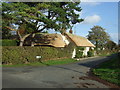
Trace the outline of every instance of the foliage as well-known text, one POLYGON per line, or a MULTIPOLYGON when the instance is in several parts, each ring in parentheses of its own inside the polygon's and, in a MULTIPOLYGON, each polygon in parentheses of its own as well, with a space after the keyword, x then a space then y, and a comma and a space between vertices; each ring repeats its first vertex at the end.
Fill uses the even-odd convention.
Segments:
POLYGON ((94 51, 88 51, 87 53, 88 57, 90 57, 94 56, 94 51))
MULTIPOLYGON (((4 28, 2 30, 2 39, 9 39, 11 36, 10 30, 6 28, 4 28)), ((2 26, 4 27, 4 25, 2 26)))
POLYGON ((95 52, 91 47, 87 53, 87 56, 90 57, 94 56, 95 52))
POLYGON ((85 47, 78 47, 76 48, 78 52, 78 50, 82 50, 81 51, 85 50, 85 47))
POLYGON ((119 85, 120 86, 119 76, 120 74, 119 63, 118 65, 119 61, 119 56, 115 57, 108 61, 104 62, 97 68, 93 69, 94 74, 98 76, 103 79, 115 84, 119 85))
POLYGON ((15 40, 11 40, 7 39, 3 39, 1 40, 0 41, 3 43, 0 45, 5 46, 17 46, 17 42, 19 41, 15 40))
POLYGON ((80 15, 75 12, 81 12, 81 7, 79 6, 80 2, 73 3, 71 2, 10 2, 4 3, 6 2, 2 3, 2 16, 3 22, 9 22, 2 28, 5 28, 5 26, 11 30, 16 29, 16 28, 11 26, 14 25, 14 24, 19 26, 19 28, 15 31, 17 31, 19 36, 21 40, 21 43, 23 43, 24 39, 26 36, 26 34, 31 34, 39 32, 41 32, 46 29, 48 29, 46 30, 52 29, 56 31, 59 31, 64 33, 67 30, 65 29, 71 28, 71 24, 73 27, 73 24, 79 23, 83 21, 83 19, 79 19, 79 17, 80 15))
POLYGON ((117 44, 114 42, 110 40, 110 42, 109 40, 106 44, 106 49, 113 50, 117 48, 117 44))
POLYGON ((83 57, 83 53, 84 47, 76 47, 76 54, 75 58, 82 58, 83 57))
POLYGON ((83 56, 83 52, 81 51, 77 52, 76 53, 75 59, 76 58, 82 58, 83 56))
POLYGON ((39 47, 41 46, 37 47, 38 46, 34 47, 20 47, 16 46, 12 47, 5 47, 5 46, 1 49, 3 49, 2 52, 2 57, 3 55, 2 59, 2 63, 5 64, 21 64, 35 62, 39 62, 47 60, 57 59, 62 58, 71 58, 73 49, 63 48, 46 47, 39 47), (36 56, 40 56, 43 58, 39 59, 36 59, 36 56))
POLYGON ((105 29, 100 26, 93 26, 95 27, 91 28, 91 32, 90 30, 88 35, 89 36, 87 36, 90 41, 94 44, 95 44, 97 51, 98 49, 99 47, 102 51, 103 48, 105 48, 105 44, 106 44, 108 40, 109 42, 109 36, 105 31, 105 29))
POLYGON ((111 54, 113 53, 109 51, 111 50, 106 50, 108 49, 104 50, 99 50, 99 52, 97 54, 100 56, 106 56, 111 54))
POLYGON ((118 49, 110 50, 108 49, 104 49, 106 50, 99 50, 98 55, 101 56, 106 56, 116 53, 118 53, 118 49))

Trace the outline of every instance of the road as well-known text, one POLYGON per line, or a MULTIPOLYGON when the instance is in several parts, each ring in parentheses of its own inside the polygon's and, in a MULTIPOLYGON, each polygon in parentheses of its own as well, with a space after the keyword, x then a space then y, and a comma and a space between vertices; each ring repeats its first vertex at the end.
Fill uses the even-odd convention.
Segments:
POLYGON ((88 73, 90 69, 91 68, 98 64, 107 60, 109 60, 109 57, 96 57, 98 58, 93 58, 84 60, 70 64, 61 65, 45 66, 35 66, 17 67, 3 67, 2 80, 2 88, 109 88, 109 86, 105 85, 104 84, 97 81, 93 80, 88 77, 88 73), (84 78, 87 77, 89 78, 84 78))

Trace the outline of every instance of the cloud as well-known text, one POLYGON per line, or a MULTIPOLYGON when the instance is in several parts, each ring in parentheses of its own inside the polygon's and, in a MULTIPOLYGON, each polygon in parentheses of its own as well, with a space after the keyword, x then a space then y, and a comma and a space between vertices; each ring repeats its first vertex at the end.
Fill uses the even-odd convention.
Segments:
POLYGON ((98 15, 94 15, 92 16, 88 16, 84 19, 83 24, 93 24, 98 23, 101 19, 102 18, 98 15))

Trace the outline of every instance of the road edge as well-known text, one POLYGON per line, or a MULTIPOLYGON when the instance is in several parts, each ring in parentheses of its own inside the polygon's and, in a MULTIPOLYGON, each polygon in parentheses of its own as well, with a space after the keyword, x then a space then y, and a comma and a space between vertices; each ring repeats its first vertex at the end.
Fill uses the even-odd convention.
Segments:
MULTIPOLYGON (((115 88, 113 89, 117 88, 115 89, 120 89, 120 86, 117 85, 107 81, 108 80, 104 80, 95 75, 92 71, 93 71, 93 69, 98 67, 103 63, 107 61, 105 61, 89 69, 88 73, 88 77, 99 82, 104 84, 110 87, 110 89, 111 89, 115 88)), ((107 57, 107 59, 110 59, 112 57, 107 57)))

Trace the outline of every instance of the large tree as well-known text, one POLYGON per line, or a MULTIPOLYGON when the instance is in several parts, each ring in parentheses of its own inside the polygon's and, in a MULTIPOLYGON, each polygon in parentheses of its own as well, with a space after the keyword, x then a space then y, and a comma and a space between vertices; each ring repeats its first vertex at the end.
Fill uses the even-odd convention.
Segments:
MULTIPOLYGON (((2 28, 2 39, 9 39, 11 35, 10 30, 6 28, 2 28)), ((8 25, 8 22, 2 22, 2 27, 4 27, 8 25)))
POLYGON ((106 44, 108 40, 109 42, 109 34, 108 36, 107 32, 105 32, 105 29, 100 26, 94 26, 93 29, 92 27, 90 32, 89 30, 89 34, 87 36, 90 41, 94 44, 95 44, 97 51, 99 47, 102 51, 103 48, 105 48, 105 44, 106 44))
POLYGON ((8 3, 3 3, 2 6, 3 7, 2 10, 3 22, 8 22, 9 24, 5 27, 2 28, 7 28, 11 30, 16 30, 20 38, 21 44, 20 42, 20 46, 22 46, 24 42, 25 38, 32 34, 34 37, 34 33, 41 32, 43 32, 46 28, 47 30, 52 29, 56 31, 61 31, 59 32, 63 33, 67 30, 65 29, 71 28, 71 25, 82 22, 83 20, 84 19, 79 19, 80 14, 76 14, 76 12, 80 12, 82 10, 80 6, 79 7, 80 2, 73 3, 71 2, 37 2, 18 2, 10 3, 6 2, 8 3), (14 29, 9 26, 12 24, 14 24, 19 26, 19 28, 18 29, 14 29))

